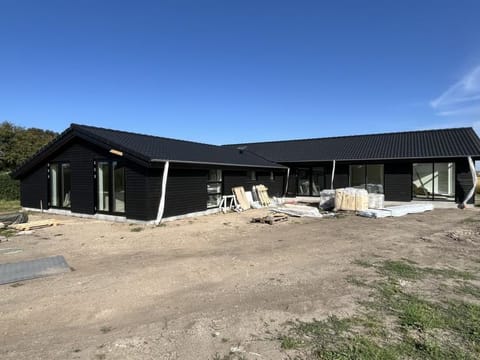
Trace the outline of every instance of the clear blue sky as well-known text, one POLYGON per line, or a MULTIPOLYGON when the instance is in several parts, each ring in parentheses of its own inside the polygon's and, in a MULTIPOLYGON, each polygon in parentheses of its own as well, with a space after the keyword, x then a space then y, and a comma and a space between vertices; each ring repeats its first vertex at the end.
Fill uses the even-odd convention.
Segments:
POLYGON ((264 1, 254 0, 130 1, 0 0, 0 121, 7 120, 23 126, 32 126, 61 131, 73 122, 219 144, 233 142, 297 138, 459 126, 480 126, 480 1, 387 1, 264 1))

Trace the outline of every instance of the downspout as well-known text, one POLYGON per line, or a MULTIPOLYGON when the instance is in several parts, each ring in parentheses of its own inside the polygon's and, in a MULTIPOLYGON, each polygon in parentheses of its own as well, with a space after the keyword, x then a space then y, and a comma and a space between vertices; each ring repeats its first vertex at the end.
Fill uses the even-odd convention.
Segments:
POLYGON ((462 203, 458 206, 460 209, 464 209, 466 206, 468 202, 472 197, 475 191, 477 183, 477 179, 475 165, 471 157, 469 155, 468 159, 470 170, 472 177, 473 186, 467 195, 462 203))
POLYGON ((335 172, 336 160, 333 160, 332 176, 331 177, 331 188, 333 191, 334 187, 334 180, 335 172))
POLYGON ((164 167, 162 181, 161 197, 159 203, 158 211, 157 213, 157 217, 154 223, 155 225, 159 225, 163 217, 165 205, 166 189, 168 175, 169 169, 169 161, 166 161, 164 167))
POLYGON ((290 172, 290 168, 287 168, 287 173, 285 186, 284 197, 287 196, 288 191, 288 187, 290 172))

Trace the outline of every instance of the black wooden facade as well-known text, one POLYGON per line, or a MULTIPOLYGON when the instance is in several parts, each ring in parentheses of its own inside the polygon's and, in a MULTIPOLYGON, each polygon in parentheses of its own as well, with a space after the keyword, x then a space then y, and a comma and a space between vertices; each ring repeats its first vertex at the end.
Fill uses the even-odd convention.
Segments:
MULTIPOLYGON (((163 168, 163 164, 159 164, 155 167, 142 166, 114 154, 85 140, 76 138, 47 158, 40 164, 21 177, 21 205, 27 208, 50 209, 49 195, 48 164, 59 162, 66 162, 70 164, 71 170, 71 212, 75 213, 92 215, 97 213, 96 204, 96 198, 95 161, 103 160, 122 161, 125 165, 125 218, 130 219, 147 221, 156 219, 161 195, 163 168)), ((243 168, 207 165, 189 165, 171 164, 168 175, 166 190, 164 217, 169 217, 207 210, 207 186, 208 170, 213 169, 222 169, 222 193, 226 195, 231 194, 231 188, 237 186, 244 186, 246 190, 250 190, 253 185, 263 184, 268 187, 271 195, 282 196, 286 171, 252 168, 243 168), (257 175, 257 180, 253 181, 248 176, 251 171, 255 171, 257 175), (270 179, 273 171, 274 180, 270 179)))
MULTIPOLYGON (((413 198, 412 187, 413 175, 412 171, 414 163, 447 162, 451 162, 455 164, 455 202, 461 203, 472 187, 473 183, 467 158, 422 158, 424 159, 406 160, 400 160, 349 162, 337 162, 335 168, 333 188, 341 188, 348 187, 350 183, 349 174, 349 166, 357 164, 384 164, 384 193, 386 201, 411 201, 413 198)), ((311 169, 315 167, 323 167, 325 170, 325 188, 329 189, 331 186, 331 179, 333 166, 332 162, 312 162, 308 163, 283 163, 290 168, 291 173, 287 193, 288 196, 297 196, 298 169, 311 169)), ((469 201, 469 203, 474 203, 474 196, 469 201)))
POLYGON ((472 128, 468 128, 301 140, 264 143, 217 146, 74 124, 14 172, 13 176, 21 181, 21 205, 26 208, 43 209, 58 208, 51 205, 52 198, 49 192, 52 185, 51 172, 61 164, 68 164, 69 178, 68 205, 61 208, 67 212, 92 215, 100 213, 120 216, 130 219, 148 221, 156 219, 162 194, 162 180, 166 161, 170 163, 166 185, 164 217, 169 217, 204 211, 212 204, 208 188, 211 184, 212 170, 216 175, 215 199, 232 193, 232 187, 242 186, 249 192, 254 185, 264 184, 269 190, 270 196, 300 196, 298 188, 299 174, 304 178, 310 173, 310 191, 306 195, 317 196, 320 190, 331 188, 334 159, 333 189, 351 186, 351 165, 383 165, 382 185, 386 201, 411 201, 418 193, 418 186, 413 189, 414 163, 455 163, 454 183, 449 176, 449 199, 458 203, 463 201, 473 184, 468 158, 480 159, 480 140, 472 128), (108 201, 110 205, 119 199, 113 196, 114 179, 110 174, 108 196, 99 196, 105 186, 97 177, 99 163, 108 163, 112 174, 113 164, 121 164, 122 174, 121 211, 99 211, 99 201, 108 201), (315 175, 315 190, 312 180, 315 175))

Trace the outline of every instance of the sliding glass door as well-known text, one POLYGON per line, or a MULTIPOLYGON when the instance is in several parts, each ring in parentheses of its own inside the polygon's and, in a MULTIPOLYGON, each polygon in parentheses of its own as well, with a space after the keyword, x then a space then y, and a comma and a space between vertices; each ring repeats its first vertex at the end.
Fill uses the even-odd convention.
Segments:
POLYGON ((325 167, 306 167, 304 168, 297 168, 296 170, 297 190, 296 194, 299 196, 320 196, 320 192, 326 188, 326 182, 325 167))
POLYGON ((96 199, 97 203, 97 212, 114 213, 125 213, 125 175, 124 166, 115 161, 98 161, 96 166, 97 180, 97 195, 96 199))
POLYGON ((356 188, 362 189, 366 189, 370 193, 377 193, 382 194, 384 191, 384 164, 360 164, 358 165, 350 165, 350 186, 356 188))
POLYGON ((305 196, 309 196, 310 194, 310 169, 306 168, 299 168, 297 171, 297 195, 305 196))
POLYGON ((436 163, 413 163, 413 174, 412 189, 413 197, 419 199, 438 200, 455 201, 455 163, 451 162, 440 162, 436 163))
POLYGON ((49 166, 49 197, 50 207, 59 208, 65 208, 67 209, 71 207, 71 201, 70 197, 71 189, 71 172, 69 163, 51 163, 49 166))

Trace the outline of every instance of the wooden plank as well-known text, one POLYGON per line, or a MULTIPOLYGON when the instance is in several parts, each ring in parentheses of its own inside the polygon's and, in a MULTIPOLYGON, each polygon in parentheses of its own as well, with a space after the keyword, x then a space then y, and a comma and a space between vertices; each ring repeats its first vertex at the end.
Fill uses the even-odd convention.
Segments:
POLYGON ((257 193, 260 200, 261 205, 266 206, 268 206, 270 203, 270 199, 268 193, 268 188, 265 186, 261 184, 259 185, 257 185, 256 188, 257 193))
POLYGON ((242 186, 240 187, 236 187, 232 188, 232 191, 236 198, 242 210, 245 210, 250 209, 250 203, 249 203, 245 193, 244 187, 242 186))
POLYGON ((45 220, 41 220, 20 224, 11 225, 10 227, 15 229, 18 230, 22 231, 41 228, 46 227, 52 226, 56 226, 59 224, 57 220, 51 219, 47 219, 45 220))

